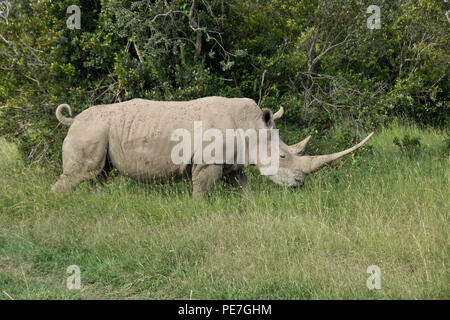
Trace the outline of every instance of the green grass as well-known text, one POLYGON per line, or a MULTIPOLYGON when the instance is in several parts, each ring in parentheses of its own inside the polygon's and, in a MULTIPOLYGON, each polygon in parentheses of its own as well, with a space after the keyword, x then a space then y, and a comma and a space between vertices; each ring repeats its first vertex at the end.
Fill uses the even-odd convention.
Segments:
POLYGON ((216 186, 211 201, 196 201, 191 199, 189 183, 163 186, 145 185, 120 177, 94 190, 82 183, 73 193, 60 198, 48 192, 60 173, 37 167, 28 167, 21 163, 13 146, 0 140, 0 299, 142 299, 449 299, 449 157, 442 132, 434 129, 421 130, 413 126, 397 126, 378 131, 365 149, 309 177, 303 189, 291 190, 275 186, 250 170, 251 193, 248 199, 241 198, 234 189, 223 184, 216 186), (400 150, 392 141, 394 136, 402 137, 407 133, 421 138, 422 149, 412 155, 400 150), (67 290, 66 285, 66 268, 74 264, 81 268, 81 290, 67 290), (366 287, 367 269, 372 264, 381 268, 381 290, 370 290, 366 287))

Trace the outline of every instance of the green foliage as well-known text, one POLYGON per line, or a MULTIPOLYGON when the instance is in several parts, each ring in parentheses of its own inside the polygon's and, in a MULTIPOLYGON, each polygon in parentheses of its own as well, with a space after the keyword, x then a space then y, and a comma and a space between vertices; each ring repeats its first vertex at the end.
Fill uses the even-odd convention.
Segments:
POLYGON ((448 135, 444 140, 444 149, 443 147, 444 153, 449 154, 450 152, 450 138, 448 135))
POLYGON ((16 0, 11 2, 8 23, 0 17, 0 134, 17 143, 24 157, 32 161, 53 161, 59 157, 61 144, 67 129, 60 127, 53 114, 57 105, 68 102, 78 113, 93 105, 113 103, 137 97, 159 100, 184 100, 213 95, 252 98, 262 106, 277 110, 282 105, 286 111, 281 127, 295 132, 284 131, 286 140, 312 132, 320 132, 325 136, 337 126, 342 126, 355 141, 361 128, 369 130, 398 118, 409 118, 422 124, 448 126, 450 113, 449 90, 449 52, 448 21, 445 15, 450 3, 434 0, 378 1, 354 0, 310 0, 306 1, 276 0, 258 1, 126 0, 16 0), (381 7, 381 29, 369 30, 366 25, 368 6, 373 4, 381 7), (66 8, 77 4, 81 10, 81 30, 68 30, 66 8))
POLYGON ((411 157, 415 155, 421 151, 422 149, 422 145, 419 137, 411 137, 407 134, 401 139, 397 138, 399 137, 394 137, 393 139, 393 143, 400 148, 401 151, 406 153, 411 157))

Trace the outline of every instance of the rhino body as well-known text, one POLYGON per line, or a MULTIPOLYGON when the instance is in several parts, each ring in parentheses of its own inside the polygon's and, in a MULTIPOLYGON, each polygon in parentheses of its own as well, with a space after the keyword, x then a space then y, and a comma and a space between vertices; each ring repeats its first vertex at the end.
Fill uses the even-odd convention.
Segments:
MULTIPOLYGON (((124 175, 145 182, 160 182, 177 181, 185 177, 193 179, 194 195, 204 195, 217 180, 223 178, 239 188, 246 188, 247 180, 242 170, 247 164, 223 164, 189 163, 175 164, 170 155, 177 142, 172 139, 173 131, 181 128, 193 133, 195 121, 202 121, 203 130, 218 129, 226 136, 225 129, 264 129, 269 130, 276 127, 274 121, 282 115, 273 115, 269 109, 261 110, 253 100, 245 98, 206 97, 190 101, 165 102, 136 99, 115 104, 94 106, 82 112, 74 118, 67 118, 60 112, 65 108, 72 112, 69 106, 63 104, 57 108, 56 115, 60 122, 70 127, 63 144, 63 172, 58 181, 51 189, 55 192, 65 192, 85 180, 97 177, 104 168, 107 160, 124 175)), ((307 156, 298 156, 294 150, 280 141, 280 160, 278 173, 267 178, 280 185, 296 186, 302 185, 307 174, 320 168, 325 164, 354 150, 367 141, 370 135, 364 141, 352 148, 337 154, 313 157, 307 156)), ((303 151, 309 137, 299 144, 303 151)), ((196 152, 203 152, 193 148, 189 157, 193 158, 196 152)), ((261 165, 256 162, 256 168, 261 169, 261 165)))
MULTIPOLYGON (((145 182, 156 182, 178 181, 186 177, 196 178, 203 171, 220 171, 216 170, 207 170, 208 165, 183 164, 175 165, 171 158, 172 149, 179 142, 171 141, 172 132, 181 128, 193 132, 194 121, 202 121, 203 130, 220 129, 225 137, 225 129, 238 128, 245 130, 252 128, 267 128, 262 119, 262 111, 253 100, 244 98, 207 97, 191 101, 163 102, 137 99, 115 104, 94 106, 84 111, 73 119, 59 117, 62 122, 71 126, 63 144, 63 172, 53 191, 64 191, 82 181, 97 176, 103 169, 107 158, 115 168, 128 177, 145 182)), ((244 165, 222 164, 221 177, 231 180, 240 174, 244 165)), ((192 159, 196 150, 192 150, 192 159)))

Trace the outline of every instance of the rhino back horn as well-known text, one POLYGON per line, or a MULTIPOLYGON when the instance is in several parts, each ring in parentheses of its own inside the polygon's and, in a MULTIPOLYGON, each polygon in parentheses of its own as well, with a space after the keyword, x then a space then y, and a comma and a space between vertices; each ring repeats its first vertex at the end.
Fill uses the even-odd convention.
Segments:
POLYGON ((291 154, 302 155, 305 153, 306 147, 308 143, 311 138, 311 136, 309 136, 297 144, 292 145, 288 147, 291 154))
POLYGON ((279 107, 281 108, 273 115, 273 120, 276 121, 279 119, 280 119, 284 112, 284 108, 283 107, 279 107))

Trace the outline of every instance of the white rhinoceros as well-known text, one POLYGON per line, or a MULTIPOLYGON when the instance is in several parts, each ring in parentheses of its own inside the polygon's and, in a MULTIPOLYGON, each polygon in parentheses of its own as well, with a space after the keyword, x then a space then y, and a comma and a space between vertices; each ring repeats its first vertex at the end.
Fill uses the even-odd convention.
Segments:
MULTIPOLYGON (((245 98, 206 97, 190 101, 166 102, 137 99, 114 104, 93 106, 73 118, 62 116, 62 109, 66 108, 72 116, 72 109, 66 104, 60 105, 56 111, 56 116, 61 123, 70 127, 63 144, 63 172, 52 190, 56 192, 65 192, 85 180, 97 177, 103 169, 107 159, 122 174, 141 181, 172 182, 186 177, 193 179, 193 196, 204 195, 218 179, 222 178, 241 188, 247 186, 247 179, 242 169, 248 165, 254 164, 262 172, 268 165, 257 159, 253 164, 246 159, 244 163, 238 161, 236 154, 242 151, 245 155, 249 155, 256 146, 246 137, 241 145, 237 144, 233 147, 234 155, 230 158, 227 152, 227 161, 194 161, 204 150, 198 146, 183 156, 186 161, 182 163, 174 161, 173 150, 179 143, 174 138, 174 133, 181 129, 194 135, 188 146, 195 145, 195 125, 200 122, 203 130, 213 130, 226 136, 229 129, 246 131, 251 130, 273 132, 275 128, 275 121, 282 115, 282 109, 274 115, 267 109, 261 110, 253 100, 245 98)), ((359 148, 371 137, 373 133, 356 145, 344 151, 328 155, 312 156, 301 156, 310 137, 294 146, 287 146, 277 136, 268 135, 267 144, 276 139, 278 146, 276 157, 278 169, 272 174, 266 174, 267 178, 279 185, 294 187, 303 185, 307 174, 314 172, 329 163, 359 148)))

